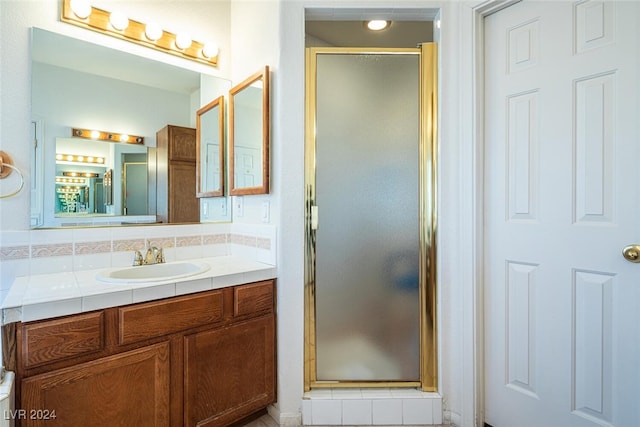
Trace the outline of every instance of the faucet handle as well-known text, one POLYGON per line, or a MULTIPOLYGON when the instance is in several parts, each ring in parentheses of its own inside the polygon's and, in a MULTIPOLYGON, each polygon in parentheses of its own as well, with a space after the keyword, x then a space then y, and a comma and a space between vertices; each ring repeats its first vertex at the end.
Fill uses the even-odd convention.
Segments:
POLYGON ((139 266, 143 264, 143 258, 141 252, 138 250, 134 250, 134 257, 133 266, 139 266))
POLYGON ((165 261, 163 250, 163 248, 159 247, 161 248, 157 248, 156 258, 156 263, 164 263, 165 261))

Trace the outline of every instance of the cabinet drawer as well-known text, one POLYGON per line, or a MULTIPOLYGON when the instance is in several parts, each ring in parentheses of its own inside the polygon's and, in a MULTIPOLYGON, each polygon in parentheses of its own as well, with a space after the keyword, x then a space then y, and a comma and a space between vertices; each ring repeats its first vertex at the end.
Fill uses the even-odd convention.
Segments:
POLYGON ((103 350, 105 344, 104 335, 104 314, 102 311, 41 322, 23 325, 22 352, 25 356, 24 361, 25 368, 30 368, 47 363, 71 357, 97 352, 103 350))
POLYGON ((253 284, 245 285, 234 288, 234 316, 243 316, 255 313, 267 312, 272 310, 274 304, 273 281, 266 281, 253 284))
POLYGON ((145 303, 124 307, 118 309, 119 325, 119 344, 126 344, 156 337, 219 321, 223 319, 223 300, 222 291, 213 291, 205 293, 174 298, 168 300, 145 303))

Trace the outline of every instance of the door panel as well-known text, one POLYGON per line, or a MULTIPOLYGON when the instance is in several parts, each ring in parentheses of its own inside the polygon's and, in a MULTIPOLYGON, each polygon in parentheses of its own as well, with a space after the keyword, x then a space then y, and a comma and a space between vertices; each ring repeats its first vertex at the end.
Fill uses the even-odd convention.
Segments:
POLYGON ((640 6, 634 2, 520 2, 485 19, 485 333, 486 421, 495 427, 517 426, 640 426, 640 414, 635 403, 640 393, 640 327, 640 264, 629 263, 620 255, 623 247, 640 239, 637 221, 639 202, 634 175, 638 165, 638 31, 635 24, 640 20, 640 6))
POLYGON ((414 54, 397 55, 328 54, 317 56, 316 201, 321 211, 321 225, 317 230, 316 251, 316 300, 317 380, 359 381, 364 380, 395 381, 419 381, 419 225, 418 221, 419 149, 419 56, 414 54))

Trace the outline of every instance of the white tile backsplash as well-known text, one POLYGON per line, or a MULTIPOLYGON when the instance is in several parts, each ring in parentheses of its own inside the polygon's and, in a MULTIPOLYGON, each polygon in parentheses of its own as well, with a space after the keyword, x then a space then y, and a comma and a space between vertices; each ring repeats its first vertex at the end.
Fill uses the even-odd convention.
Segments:
POLYGON ((134 257, 134 250, 140 250, 143 255, 148 246, 158 246, 163 247, 166 262, 217 256, 238 255, 260 262, 275 265, 276 261, 276 227, 271 225, 226 224, 203 224, 140 226, 92 228, 54 229, 0 232, 0 278, 4 287, 8 288, 15 277, 38 274, 50 274, 113 267, 123 267, 132 265, 134 257))

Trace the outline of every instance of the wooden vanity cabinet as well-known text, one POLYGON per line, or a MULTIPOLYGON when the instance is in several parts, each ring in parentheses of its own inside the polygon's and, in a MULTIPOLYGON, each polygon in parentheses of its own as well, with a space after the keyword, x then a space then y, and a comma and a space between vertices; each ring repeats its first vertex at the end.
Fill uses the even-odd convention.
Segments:
POLYGON ((275 339, 275 281, 269 280, 260 282, 47 320, 16 324, 4 331, 14 331, 14 349, 9 358, 9 367, 16 371, 16 408, 25 410, 14 415, 19 426, 213 426, 227 426, 265 408, 275 401, 276 360, 275 339))

